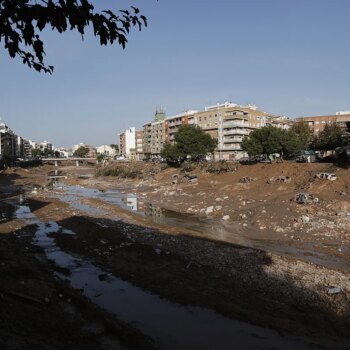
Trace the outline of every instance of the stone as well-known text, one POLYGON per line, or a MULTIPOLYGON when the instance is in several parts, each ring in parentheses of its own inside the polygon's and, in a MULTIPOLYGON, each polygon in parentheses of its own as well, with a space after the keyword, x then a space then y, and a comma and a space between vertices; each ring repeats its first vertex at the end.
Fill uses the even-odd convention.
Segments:
POLYGON ((207 207, 205 211, 205 215, 206 213, 207 215, 212 213, 214 209, 214 207, 212 206, 208 207, 207 207))
POLYGON ((215 206, 215 210, 218 211, 220 211, 222 208, 222 206, 215 206))
POLYGON ((223 199, 221 198, 216 198, 215 200, 218 202, 223 201, 223 199))
POLYGON ((343 290, 339 287, 332 287, 334 288, 329 288, 327 292, 329 293, 327 294, 337 294, 341 292, 343 290))
POLYGON ((226 221, 230 219, 230 216, 228 215, 224 215, 222 218, 222 220, 226 221))
POLYGON ((303 215, 301 219, 302 223, 306 224, 310 222, 310 217, 309 217, 305 215, 303 215))

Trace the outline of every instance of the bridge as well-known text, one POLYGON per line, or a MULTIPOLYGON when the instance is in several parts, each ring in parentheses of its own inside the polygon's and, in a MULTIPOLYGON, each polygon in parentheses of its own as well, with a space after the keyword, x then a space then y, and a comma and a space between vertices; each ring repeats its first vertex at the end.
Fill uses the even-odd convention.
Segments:
POLYGON ((96 164, 97 163, 97 159, 95 158, 83 158, 74 157, 70 158, 42 158, 41 160, 42 164, 52 164, 57 167, 57 166, 62 165, 68 165, 68 163, 72 163, 76 165, 77 167, 81 165, 79 164, 86 163, 92 163, 96 164))

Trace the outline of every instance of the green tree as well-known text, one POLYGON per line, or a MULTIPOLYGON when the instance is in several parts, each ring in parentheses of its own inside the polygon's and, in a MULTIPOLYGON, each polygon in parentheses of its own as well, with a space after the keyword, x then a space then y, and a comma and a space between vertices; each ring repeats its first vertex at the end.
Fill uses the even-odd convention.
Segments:
POLYGON ((87 156, 89 152, 89 148, 84 146, 80 146, 73 154, 74 158, 75 157, 83 158, 87 156))
POLYGON ((47 66, 44 62, 44 44, 40 37, 39 33, 47 27, 61 34, 69 29, 78 31, 83 39, 87 27, 92 26, 94 35, 99 39, 101 45, 117 43, 125 48, 127 41, 127 36, 131 28, 136 26, 141 30, 143 26, 147 26, 147 21, 145 16, 140 14, 139 8, 131 6, 130 9, 120 10, 115 14, 110 10, 99 12, 94 12, 94 7, 89 0, 16 0, 0 0, 0 41, 4 41, 4 46, 11 58, 19 57, 23 63, 36 70, 51 73, 53 72, 53 66, 47 66))
POLYGON ((282 150, 284 157, 289 158, 296 156, 300 154, 301 150, 306 149, 305 147, 306 143, 300 137, 297 133, 292 130, 283 130, 282 133, 282 140, 281 142, 282 146, 282 150))
POLYGON ((60 152, 56 150, 54 153, 55 158, 60 158, 60 152))
POLYGON ((303 147, 298 135, 292 130, 286 130, 278 128, 271 126, 266 126, 262 128, 256 129, 243 139, 242 145, 242 149, 250 155, 267 154, 271 154, 278 153, 282 154, 287 157, 290 157, 299 153, 303 147))
POLYGON ((317 150, 333 150, 338 147, 343 146, 346 142, 344 138, 344 133, 341 127, 335 123, 326 124, 323 130, 318 133, 314 138, 313 143, 313 147, 317 150))
POLYGON ((202 129, 195 125, 186 125, 180 127, 178 131, 175 135, 175 142, 182 157, 184 161, 188 155, 194 161, 204 160, 208 153, 213 153, 217 144, 217 140, 213 139, 209 134, 205 133, 202 129))
POLYGON ((252 135, 253 136, 246 136, 242 141, 242 145, 241 143, 242 150, 246 152, 250 156, 254 156, 259 155, 263 153, 263 147, 261 142, 252 135))
POLYGON ((186 159, 183 159, 183 155, 180 153, 179 149, 176 144, 174 144, 166 143, 161 151, 161 157, 166 160, 168 164, 176 164, 181 163, 186 159))
POLYGON ((119 145, 117 144, 110 144, 110 147, 114 149, 118 155, 119 152, 119 145))
POLYGON ((300 146, 305 150, 309 149, 312 139, 312 134, 308 125, 306 122, 301 122, 299 123, 295 123, 291 128, 292 131, 297 134, 300 142, 300 146))
POLYGON ((175 135, 175 144, 171 145, 172 144, 165 145, 162 152, 161 151, 161 156, 169 162, 176 162, 181 163, 186 160, 187 157, 190 157, 192 161, 199 161, 205 159, 208 153, 213 153, 215 148, 218 142, 210 136, 197 126, 193 125, 186 125, 180 127, 178 131, 175 135))
POLYGON ((42 151, 40 149, 36 148, 35 148, 31 150, 31 153, 32 157, 37 158, 41 157, 42 153, 42 151))
POLYGON ((106 157, 106 155, 102 153, 98 153, 96 157, 98 163, 101 163, 106 157))
POLYGON ((44 148, 43 152, 42 150, 42 155, 45 157, 52 157, 54 153, 52 152, 54 151, 47 149, 49 148, 44 148))

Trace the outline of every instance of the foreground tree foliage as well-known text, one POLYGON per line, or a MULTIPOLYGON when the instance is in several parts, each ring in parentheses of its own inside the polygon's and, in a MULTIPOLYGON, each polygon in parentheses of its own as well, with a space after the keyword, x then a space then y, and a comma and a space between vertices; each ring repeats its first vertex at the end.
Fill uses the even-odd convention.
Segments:
POLYGON ((161 157, 165 159, 169 163, 176 164, 180 164, 184 162, 189 156, 192 161, 199 161, 204 160, 208 153, 213 153, 215 148, 218 142, 210 136, 197 126, 191 125, 187 125, 179 128, 179 131, 175 135, 175 144, 165 144, 161 153, 161 157))
POLYGON ((263 154, 271 154, 278 153, 283 154, 286 158, 291 157, 297 155, 304 147, 304 143, 300 139, 297 133, 291 129, 287 130, 282 129, 271 126, 266 126, 260 129, 256 129, 243 139, 242 144, 242 150, 248 153, 248 155, 253 156, 263 154))
POLYGON ((101 45, 112 44, 116 42, 124 48, 127 42, 127 36, 131 27, 137 26, 140 31, 143 26, 147 26, 147 21, 145 16, 141 15, 139 9, 131 6, 130 10, 119 10, 117 14, 108 9, 100 13, 94 12, 94 6, 87 0, 9 0, 0 0, 0 41, 4 42, 4 46, 11 58, 18 57, 22 59, 23 63, 40 72, 53 73, 53 66, 46 66, 44 59, 45 54, 43 41, 40 39, 39 32, 48 27, 57 32, 62 33, 68 30, 77 30, 83 37, 87 28, 91 25, 95 36, 98 37, 101 45))

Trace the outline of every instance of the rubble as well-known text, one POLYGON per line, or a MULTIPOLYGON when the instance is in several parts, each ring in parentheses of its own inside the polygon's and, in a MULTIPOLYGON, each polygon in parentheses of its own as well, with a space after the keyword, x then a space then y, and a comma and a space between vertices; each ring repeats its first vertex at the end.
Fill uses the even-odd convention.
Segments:
POLYGON ((279 183, 290 183, 291 181, 291 177, 287 176, 279 175, 281 176, 274 176, 270 178, 267 182, 268 184, 279 183))
POLYGON ((325 179, 331 181, 335 181, 337 178, 335 174, 334 173, 320 172, 322 173, 318 173, 315 177, 315 178, 320 179, 325 179))

